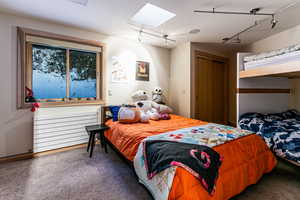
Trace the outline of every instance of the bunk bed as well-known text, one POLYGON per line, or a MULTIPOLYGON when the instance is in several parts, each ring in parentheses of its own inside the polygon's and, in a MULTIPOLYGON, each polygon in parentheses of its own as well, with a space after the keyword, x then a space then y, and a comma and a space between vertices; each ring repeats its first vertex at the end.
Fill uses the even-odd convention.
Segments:
POLYGON ((295 110, 288 110, 288 111, 280 113, 267 114, 255 113, 246 113, 241 116, 239 121, 239 125, 242 129, 249 130, 255 132, 262 137, 269 147, 277 156, 287 160, 296 165, 300 166, 300 114, 295 110))
POLYGON ((259 54, 247 53, 238 53, 237 58, 237 108, 237 123, 240 128, 253 131, 262 137, 269 147, 277 156, 286 160, 296 165, 300 166, 300 114, 295 110, 288 110, 295 107, 290 106, 291 90, 290 78, 300 78, 300 45, 294 45, 286 48, 259 54))
POLYGON ((300 45, 294 45, 286 48, 259 54, 244 56, 243 61, 244 70, 240 72, 240 78, 245 78, 265 76, 291 77, 300 77, 300 45))

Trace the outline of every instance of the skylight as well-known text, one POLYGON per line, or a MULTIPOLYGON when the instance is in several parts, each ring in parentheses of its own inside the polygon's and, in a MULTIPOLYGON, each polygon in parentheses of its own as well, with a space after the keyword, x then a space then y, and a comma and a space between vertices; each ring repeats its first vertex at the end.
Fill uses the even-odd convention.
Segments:
POLYGON ((149 3, 148 3, 138 11, 131 19, 132 21, 141 25, 145 25, 155 27, 157 27, 166 22, 172 18, 176 16, 177 15, 166 10, 156 6, 149 3))

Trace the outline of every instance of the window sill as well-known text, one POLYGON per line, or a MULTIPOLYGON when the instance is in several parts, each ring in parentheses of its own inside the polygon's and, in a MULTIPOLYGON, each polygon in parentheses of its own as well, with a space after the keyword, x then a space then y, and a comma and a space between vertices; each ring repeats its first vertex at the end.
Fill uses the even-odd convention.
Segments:
MULTIPOLYGON (((64 107, 81 106, 99 105, 105 105, 105 102, 101 100, 97 100, 99 101, 93 101, 75 102, 39 102, 40 108, 44 108, 59 107, 64 107)), ((24 107, 20 108, 23 109, 31 108, 31 107, 30 103, 25 103, 24 107)))

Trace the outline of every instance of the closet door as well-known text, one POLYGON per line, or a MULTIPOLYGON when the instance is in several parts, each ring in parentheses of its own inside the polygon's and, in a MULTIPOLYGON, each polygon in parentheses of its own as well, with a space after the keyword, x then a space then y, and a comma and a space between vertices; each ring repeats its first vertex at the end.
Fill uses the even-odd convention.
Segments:
POLYGON ((227 108, 227 74, 226 63, 219 60, 217 60, 207 57, 203 57, 199 56, 196 58, 195 79, 195 109, 196 118, 205 121, 217 123, 226 124, 227 118, 227 108))

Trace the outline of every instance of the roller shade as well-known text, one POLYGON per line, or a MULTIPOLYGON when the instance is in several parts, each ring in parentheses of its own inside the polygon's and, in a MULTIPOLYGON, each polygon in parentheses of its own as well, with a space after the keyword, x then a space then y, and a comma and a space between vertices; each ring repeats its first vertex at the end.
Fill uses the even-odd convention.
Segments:
POLYGON ((46 45, 56 47, 65 48, 70 49, 87 51, 94 52, 101 52, 102 50, 102 48, 89 45, 87 45, 71 42, 64 41, 60 40, 50 39, 42 37, 27 35, 26 38, 26 42, 30 42, 35 44, 46 45))

